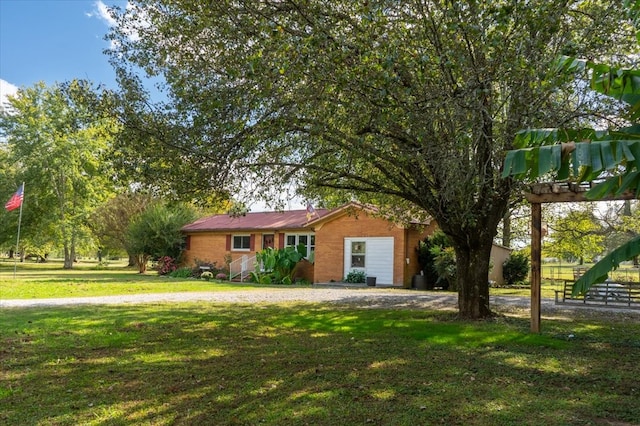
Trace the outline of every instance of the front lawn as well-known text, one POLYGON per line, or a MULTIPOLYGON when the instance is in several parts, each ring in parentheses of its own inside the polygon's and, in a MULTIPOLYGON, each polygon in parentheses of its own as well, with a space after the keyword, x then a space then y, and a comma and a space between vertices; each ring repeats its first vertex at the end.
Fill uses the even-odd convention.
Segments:
POLYGON ((14 263, 0 261, 0 299, 28 299, 101 296, 152 293, 188 292, 207 291, 223 291, 236 290, 240 287, 244 290, 257 287, 247 283, 240 285, 216 280, 208 281, 196 279, 175 278, 159 275, 155 270, 144 274, 139 274, 136 268, 126 268, 123 263, 97 269, 94 262, 82 262, 70 270, 62 270, 62 263, 54 261, 42 264, 27 262, 17 265, 16 277, 14 278, 14 263))
POLYGON ((635 424, 640 417, 638 352, 640 348, 639 317, 617 314, 545 318, 542 335, 530 334, 527 316, 502 316, 487 322, 459 322, 451 312, 360 309, 329 304, 241 305, 193 303, 122 306, 4 309, 0 313, 0 424, 41 425, 350 425, 354 424, 391 425, 536 425, 635 424))

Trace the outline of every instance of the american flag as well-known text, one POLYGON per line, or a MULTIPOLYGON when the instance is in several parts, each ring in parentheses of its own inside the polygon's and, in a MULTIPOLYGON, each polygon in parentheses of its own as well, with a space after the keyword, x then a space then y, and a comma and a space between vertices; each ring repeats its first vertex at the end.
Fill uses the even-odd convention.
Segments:
POLYGON ((6 203, 4 208, 8 211, 11 211, 16 209, 20 207, 22 204, 24 196, 23 192, 24 188, 24 184, 22 184, 18 189, 6 203))

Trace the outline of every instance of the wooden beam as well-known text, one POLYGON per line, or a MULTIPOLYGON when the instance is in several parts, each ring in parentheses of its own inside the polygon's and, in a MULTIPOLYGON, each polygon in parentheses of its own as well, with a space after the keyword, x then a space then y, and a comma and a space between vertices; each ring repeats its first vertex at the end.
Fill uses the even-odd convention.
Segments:
POLYGON ((540 194, 526 193, 525 196, 528 201, 533 204, 538 203, 574 202, 601 201, 631 200, 637 198, 634 193, 626 193, 616 196, 607 197, 596 200, 590 200, 586 198, 583 192, 578 193, 570 192, 565 192, 561 193, 550 193, 540 194))
POLYGON ((637 198, 634 192, 628 191, 616 196, 613 195, 596 200, 590 200, 585 197, 585 193, 593 187, 594 183, 580 183, 580 184, 569 182, 552 182, 548 183, 539 183, 531 185, 530 190, 524 194, 526 198, 530 203, 580 202, 595 201, 628 200, 637 198))
POLYGON ((535 203, 531 205, 532 214, 531 227, 531 332, 536 333, 540 333, 541 314, 541 254, 542 232, 542 211, 540 203, 535 203))

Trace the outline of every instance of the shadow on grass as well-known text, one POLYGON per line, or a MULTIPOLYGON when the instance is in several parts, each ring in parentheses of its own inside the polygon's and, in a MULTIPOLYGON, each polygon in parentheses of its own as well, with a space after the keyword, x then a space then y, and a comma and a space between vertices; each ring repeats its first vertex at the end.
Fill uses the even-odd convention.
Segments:
POLYGON ((483 323, 456 321, 453 313, 430 311, 399 311, 335 308, 307 304, 296 306, 182 304, 115 307, 87 307, 8 310, 2 311, 0 394, 0 424, 98 424, 102 425, 147 424, 314 424, 318 425, 369 424, 583 424, 598 419, 630 422, 640 417, 637 401, 637 324, 626 325, 623 332, 611 329, 611 325, 557 321, 547 326, 552 332, 544 335, 530 335, 527 320, 506 317, 483 323))

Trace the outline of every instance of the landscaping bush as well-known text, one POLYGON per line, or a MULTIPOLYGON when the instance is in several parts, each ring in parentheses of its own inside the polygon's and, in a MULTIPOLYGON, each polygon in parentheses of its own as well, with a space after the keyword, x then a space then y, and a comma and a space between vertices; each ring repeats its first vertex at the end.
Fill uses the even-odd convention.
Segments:
POLYGON ((192 269, 192 276, 197 278, 201 278, 204 271, 209 271, 218 279, 217 275, 221 273, 225 275, 225 280, 228 271, 224 269, 217 266, 217 262, 206 261, 196 258, 194 260, 194 265, 192 269))
POLYGON ((256 253, 256 263, 261 266, 262 271, 256 271, 251 273, 251 278, 253 282, 264 284, 292 284, 295 268, 299 261, 303 259, 306 253, 306 246, 301 244, 296 247, 287 247, 280 249, 267 248, 256 253))
POLYGON ((454 248, 450 247, 443 248, 439 246, 434 246, 431 250, 434 257, 434 268, 438 275, 438 279, 436 283, 444 289, 448 289, 453 291, 457 291, 456 280, 457 268, 454 248))
POLYGON ((426 281, 432 285, 435 285, 438 281, 442 281, 435 267, 435 261, 438 253, 443 249, 451 246, 449 239, 444 233, 443 231, 439 229, 418 243, 416 250, 418 255, 418 262, 421 270, 426 278, 426 281))
POLYGON ((189 278, 193 276, 192 273, 192 269, 188 267, 184 267, 176 269, 168 274, 168 276, 175 278, 189 278))
POLYGON ((364 271, 350 271, 344 279, 344 282, 351 283, 365 283, 366 279, 366 275, 364 271))
POLYGON ((167 275, 172 273, 178 268, 177 263, 175 259, 169 256, 163 256, 158 259, 157 267, 159 275, 167 275))
POLYGON ((522 282, 526 279, 529 271, 529 257, 523 253, 514 252, 507 258, 503 264, 503 277, 507 285, 513 285, 517 283, 522 282))

